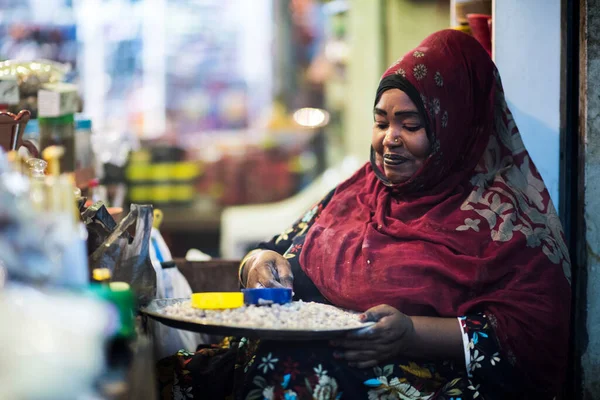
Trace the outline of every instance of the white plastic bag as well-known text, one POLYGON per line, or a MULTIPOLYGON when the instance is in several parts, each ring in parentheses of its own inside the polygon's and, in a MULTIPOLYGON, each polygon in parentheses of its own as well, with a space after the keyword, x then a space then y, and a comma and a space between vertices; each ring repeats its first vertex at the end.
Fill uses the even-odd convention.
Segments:
MULTIPOLYGON (((192 293, 191 287, 181 272, 175 267, 163 269, 162 263, 168 261, 172 261, 172 257, 158 229, 152 228, 150 252, 152 263, 156 271, 157 279, 157 291, 156 298, 189 298, 192 293)), ((186 331, 168 327, 156 321, 149 320, 155 345, 155 353, 158 360, 172 355, 183 349, 194 353, 199 344, 210 343, 208 336, 197 333, 186 331)))

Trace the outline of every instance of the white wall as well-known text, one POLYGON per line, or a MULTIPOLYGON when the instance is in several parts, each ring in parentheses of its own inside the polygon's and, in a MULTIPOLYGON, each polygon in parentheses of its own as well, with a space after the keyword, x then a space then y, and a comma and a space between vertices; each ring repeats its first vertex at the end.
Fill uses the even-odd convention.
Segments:
POLYGON ((550 192, 551 197, 558 210, 559 151, 560 95, 560 49, 561 9, 560 0, 496 0, 494 7, 495 60, 501 75, 507 100, 531 157, 538 168, 550 192))

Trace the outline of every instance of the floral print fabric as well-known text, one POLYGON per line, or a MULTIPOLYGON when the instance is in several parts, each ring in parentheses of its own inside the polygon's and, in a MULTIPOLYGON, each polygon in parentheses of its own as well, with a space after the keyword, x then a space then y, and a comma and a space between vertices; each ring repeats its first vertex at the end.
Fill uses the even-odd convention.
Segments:
POLYGON ((468 344, 465 350, 469 352, 471 361, 466 368, 461 364, 448 361, 426 362, 398 357, 374 368, 362 369, 353 368, 333 357, 333 349, 325 342, 269 342, 246 344, 247 350, 240 353, 237 366, 236 384, 239 388, 236 398, 249 400, 276 399, 316 399, 320 400, 353 399, 385 400, 392 399, 417 400, 445 400, 498 399, 519 398, 519 388, 504 380, 514 375, 514 367, 503 356, 492 327, 485 314, 459 317, 463 332, 468 336, 468 344))

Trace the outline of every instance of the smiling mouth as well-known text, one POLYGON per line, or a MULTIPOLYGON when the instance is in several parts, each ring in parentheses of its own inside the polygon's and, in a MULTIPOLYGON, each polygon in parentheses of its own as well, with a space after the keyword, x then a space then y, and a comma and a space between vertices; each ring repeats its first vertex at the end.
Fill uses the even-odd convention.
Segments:
POLYGON ((410 160, 406 158, 395 154, 385 154, 383 157, 384 163, 385 165, 389 165, 393 166, 400 165, 410 160))

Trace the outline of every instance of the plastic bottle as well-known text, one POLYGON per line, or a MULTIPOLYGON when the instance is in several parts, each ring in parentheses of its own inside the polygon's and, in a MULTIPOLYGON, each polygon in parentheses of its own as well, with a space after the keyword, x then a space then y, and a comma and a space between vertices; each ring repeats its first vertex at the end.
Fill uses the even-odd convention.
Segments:
POLYGON ((75 120, 75 168, 80 169, 92 167, 94 166, 94 154, 92 150, 92 120, 82 115, 76 115, 75 120))

